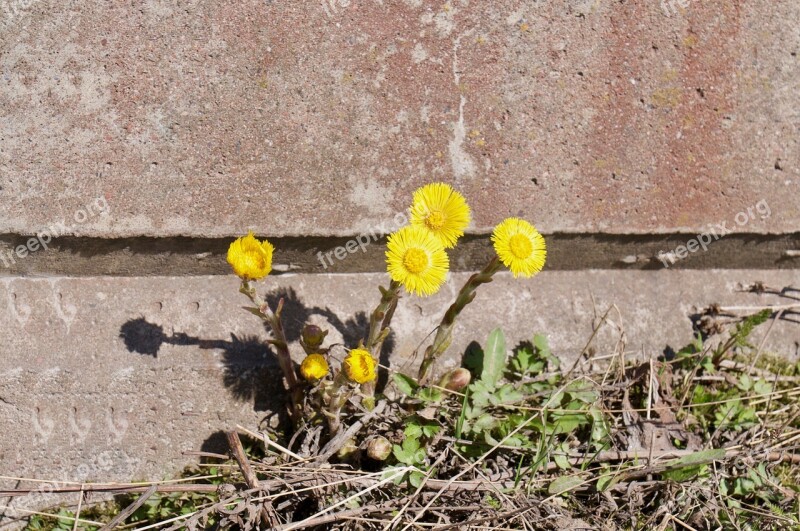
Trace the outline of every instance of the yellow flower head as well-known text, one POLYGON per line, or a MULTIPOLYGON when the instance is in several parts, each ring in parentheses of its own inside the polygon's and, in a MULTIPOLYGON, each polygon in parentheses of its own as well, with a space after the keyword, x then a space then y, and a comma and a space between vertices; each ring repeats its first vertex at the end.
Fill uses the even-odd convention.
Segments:
POLYGON ((515 278, 520 275, 530 277, 541 271, 544 266, 546 258, 546 246, 544 237, 531 224, 524 220, 512 217, 505 220, 495 227, 491 238, 494 243, 495 250, 502 263, 511 270, 515 278))
POLYGON ((239 238, 231 243, 227 255, 227 261, 232 267, 235 274, 244 280, 258 280, 266 276, 271 272, 274 247, 266 239, 260 242, 255 237, 251 231, 246 236, 239 238))
POLYGON ((431 232, 441 243, 445 249, 454 247, 459 237, 464 234, 464 230, 470 222, 470 209, 462 195, 447 184, 441 183, 433 183, 422 187, 415 191, 410 212, 412 225, 423 227, 431 232))
POLYGON ((348 378, 353 381, 360 384, 370 382, 376 378, 376 362, 369 352, 363 349, 352 349, 343 362, 343 369, 348 378))
POLYGON ((314 382, 321 379, 327 375, 329 371, 329 365, 323 356, 319 354, 310 354, 302 361, 300 368, 301 375, 308 381, 314 382))
POLYGON ((389 236, 386 253, 387 261, 387 270, 392 280, 401 283, 407 291, 412 292, 420 296, 426 296, 437 292, 445 280, 449 267, 449 259, 441 244, 432 233, 418 226, 406 226, 389 236))

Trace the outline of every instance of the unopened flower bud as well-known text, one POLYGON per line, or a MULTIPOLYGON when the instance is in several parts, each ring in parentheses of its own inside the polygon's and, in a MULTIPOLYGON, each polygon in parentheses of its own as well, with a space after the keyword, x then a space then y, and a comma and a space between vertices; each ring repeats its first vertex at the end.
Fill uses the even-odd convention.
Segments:
POLYGON ((316 351, 323 343, 328 332, 327 330, 323 330, 317 326, 308 324, 304 326, 302 333, 302 342, 304 346, 313 351, 316 351))
POLYGON ((438 385, 452 391, 459 392, 466 388, 470 384, 471 378, 471 373, 466 368, 458 368, 446 374, 441 379, 438 385))
POLYGON ((337 453, 337 457, 340 459, 346 459, 359 449, 355 444, 354 439, 349 439, 337 453))
POLYGON ((384 461, 392 454, 392 445, 384 436, 377 436, 368 442, 367 447, 367 455, 372 459, 379 461, 384 461))
POLYGON ((327 375, 329 371, 329 365, 323 356, 319 354, 311 354, 305 358, 300 367, 300 371, 303 378, 310 382, 315 382, 321 379, 327 375))

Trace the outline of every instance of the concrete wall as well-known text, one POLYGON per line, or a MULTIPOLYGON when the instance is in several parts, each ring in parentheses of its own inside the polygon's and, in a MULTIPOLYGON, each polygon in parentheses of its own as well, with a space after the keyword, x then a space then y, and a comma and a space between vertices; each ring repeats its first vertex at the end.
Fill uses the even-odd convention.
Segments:
MULTIPOLYGON (((529 218, 549 237, 553 269, 527 282, 504 276, 485 288, 460 325, 449 360, 502 324, 512 344, 546 331, 556 354, 569 361, 583 349, 598 315, 615 303, 614 322, 598 335, 597 352, 611 353, 624 326, 630 356, 655 356, 690 341, 690 315, 713 302, 757 307, 780 299, 741 292, 741 287, 760 280, 773 287, 800 286, 800 70, 800 4, 794 0, 707 2, 697 0, 428 2, 323 0, 63 2, 48 0, 0 0, 0 414, 2 475, 48 479, 99 480, 161 477, 194 460, 181 452, 214 447, 218 430, 273 422, 268 397, 275 396, 276 370, 260 323, 240 309, 244 301, 223 260, 228 239, 251 229, 278 242, 278 272, 262 289, 291 296, 290 331, 309 318, 334 329, 333 336, 353 344, 366 320, 347 320, 376 304, 376 285, 384 281, 379 244, 324 270, 315 256, 363 232, 389 230, 417 186, 437 179, 455 184, 467 197, 475 213, 467 245, 454 260, 454 270, 470 271, 485 259, 490 228, 509 214, 529 218), (711 231, 725 238, 665 271, 658 255, 711 231)), ((430 299, 405 298, 398 311, 391 367, 404 367, 465 274, 458 273, 451 288, 430 299)), ((800 324, 780 322, 765 348, 798 357, 800 324)))
POLYGON ((800 4, 792 0, 709 2, 695 0, 631 1, 371 1, 320 0, 303 2, 247 0, 230 4, 206 1, 55 2, 50 0, 3 0, 0 66, 0 168, 0 232, 26 233, 69 217, 97 197, 104 197, 115 211, 112 219, 97 217, 69 228, 70 233, 113 237, 149 235, 230 236, 251 227, 270 235, 348 235, 380 223, 405 208, 411 191, 435 178, 458 184, 475 208, 474 232, 485 232, 506 215, 526 215, 548 232, 648 233, 698 229, 727 220, 761 200, 767 200, 774 215, 739 228, 746 233, 800 231, 799 72, 798 67, 800 4))

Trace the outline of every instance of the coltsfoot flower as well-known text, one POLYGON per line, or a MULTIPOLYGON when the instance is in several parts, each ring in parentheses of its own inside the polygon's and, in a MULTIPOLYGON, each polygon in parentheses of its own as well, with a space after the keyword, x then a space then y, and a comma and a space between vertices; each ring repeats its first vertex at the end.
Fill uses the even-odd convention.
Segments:
POLYGON ((363 384, 376 379, 376 362, 369 352, 363 349, 352 349, 343 362, 343 370, 349 379, 359 384, 363 384))
POLYGON ((271 272, 272 266, 272 259, 274 248, 267 240, 260 241, 254 237, 252 231, 245 236, 237 239, 231 243, 227 255, 227 261, 232 267, 235 274, 244 280, 258 280, 263 278, 271 272))
POLYGON ((502 263, 511 270, 515 278, 519 276, 530 277, 541 271, 546 261, 546 245, 544 237, 528 221, 513 217, 505 220, 495 227, 491 238, 496 252, 502 263))
POLYGON ((464 235, 464 230, 470 222, 470 209, 462 195, 447 184, 441 183, 433 183, 424 186, 415 191, 410 211, 411 225, 427 229, 439 240, 444 248, 451 248, 455 246, 459 238, 464 235))
POLYGON ((300 369, 301 374, 306 381, 314 382, 320 380, 328 374, 329 370, 329 365, 323 356, 319 354, 311 354, 306 357, 301 364, 300 369))
POLYGON ((426 296, 437 292, 446 279, 446 275, 449 269, 449 259, 440 242, 434 237, 432 233, 418 226, 406 226, 389 236, 386 253, 387 261, 387 270, 392 280, 401 283, 407 291, 412 292, 420 296, 426 296))

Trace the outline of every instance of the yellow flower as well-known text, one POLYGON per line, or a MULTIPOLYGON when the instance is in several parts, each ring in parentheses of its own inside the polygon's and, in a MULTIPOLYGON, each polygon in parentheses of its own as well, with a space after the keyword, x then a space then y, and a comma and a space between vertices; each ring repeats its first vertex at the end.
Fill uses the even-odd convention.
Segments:
POLYGON ((329 373, 329 365, 323 356, 319 354, 310 354, 302 361, 300 368, 301 375, 308 381, 316 381, 321 379, 329 373))
POLYGON ((376 362, 369 352, 363 349, 352 349, 343 362, 343 368, 348 378, 353 381, 360 384, 370 382, 376 378, 376 362))
POLYGON ((432 232, 445 249, 454 247, 459 237, 464 234, 464 230, 470 222, 470 209, 462 195, 447 184, 441 183, 433 183, 422 187, 415 191, 410 212, 412 225, 423 227, 432 232))
POLYGON ((231 243, 227 255, 227 261, 232 267, 235 274, 244 280, 258 280, 268 275, 272 268, 272 259, 274 248, 266 239, 260 242, 255 238, 252 232, 249 232, 247 236, 239 238, 231 243))
POLYGON ((502 263, 511 270, 515 278, 520 275, 530 277, 541 271, 544 266, 546 258, 546 246, 544 237, 531 224, 524 220, 512 217, 505 220, 495 227, 491 238, 494 243, 495 250, 502 263))
POLYGON ((449 267, 449 259, 441 244, 429 231, 417 226, 406 226, 389 236, 386 253, 387 261, 387 270, 392 280, 401 283, 407 291, 412 292, 420 296, 426 296, 437 292, 445 280, 449 267))

